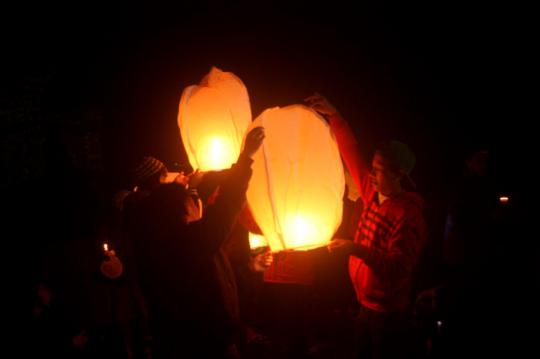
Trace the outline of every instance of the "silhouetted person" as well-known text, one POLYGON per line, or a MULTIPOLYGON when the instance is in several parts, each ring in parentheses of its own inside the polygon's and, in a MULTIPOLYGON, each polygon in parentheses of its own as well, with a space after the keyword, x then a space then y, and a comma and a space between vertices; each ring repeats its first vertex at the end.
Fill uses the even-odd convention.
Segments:
POLYGON ((234 336, 238 318, 237 307, 231 298, 235 289, 226 265, 222 246, 228 235, 239 211, 245 200, 245 193, 251 174, 251 158, 260 146, 264 138, 263 128, 258 127, 248 133, 243 151, 221 185, 214 204, 207 206, 203 215, 200 208, 201 202, 197 196, 180 183, 161 184, 140 204, 141 214, 133 229, 136 250, 137 268, 148 310, 150 326, 154 342, 154 353, 156 358, 205 357, 236 357, 238 353, 234 345, 234 336))

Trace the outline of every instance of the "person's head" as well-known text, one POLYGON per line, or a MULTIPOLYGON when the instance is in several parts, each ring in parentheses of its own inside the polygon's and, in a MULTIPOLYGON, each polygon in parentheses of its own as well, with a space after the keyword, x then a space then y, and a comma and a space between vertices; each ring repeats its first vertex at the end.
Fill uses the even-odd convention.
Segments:
POLYGON ((134 171, 134 178, 135 184, 138 188, 146 190, 152 190, 160 184, 166 182, 168 171, 166 167, 162 162, 155 158, 151 156, 144 156, 136 167, 134 171))
POLYGON ((413 186, 412 181, 409 176, 416 162, 415 156, 407 145, 398 141, 387 141, 379 144, 376 149, 372 162, 372 168, 370 178, 372 184, 376 191, 386 196, 391 196, 402 191, 403 180, 407 180, 413 186))

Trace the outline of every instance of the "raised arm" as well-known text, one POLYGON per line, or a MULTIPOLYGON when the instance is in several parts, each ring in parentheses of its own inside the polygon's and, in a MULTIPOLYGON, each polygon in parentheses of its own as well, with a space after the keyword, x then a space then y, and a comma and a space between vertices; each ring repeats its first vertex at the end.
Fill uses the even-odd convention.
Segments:
POLYGON ((328 119, 331 129, 336 139, 342 157, 360 193, 362 200, 366 201, 372 192, 369 179, 369 166, 359 150, 358 144, 348 124, 333 105, 324 97, 316 93, 305 100, 308 105, 323 116, 328 119))

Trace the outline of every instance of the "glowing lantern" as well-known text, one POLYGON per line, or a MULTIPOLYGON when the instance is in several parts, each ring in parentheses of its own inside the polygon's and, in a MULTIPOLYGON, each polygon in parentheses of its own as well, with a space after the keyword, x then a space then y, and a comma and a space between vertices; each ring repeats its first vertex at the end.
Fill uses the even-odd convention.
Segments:
POLYGON ((249 232, 249 241, 250 247, 251 249, 255 249, 268 246, 268 244, 264 236, 263 235, 255 234, 251 232, 249 232))
POLYGON ((328 244, 341 221, 342 215, 342 201, 345 183, 343 167, 337 145, 328 125, 319 115, 305 106, 295 105, 282 108, 274 108, 264 111, 253 123, 251 127, 264 126, 266 137, 260 150, 254 155, 253 173, 247 192, 247 199, 252 212, 272 251, 291 249, 305 250, 328 244))
POLYGON ((247 90, 241 80, 231 73, 222 71, 213 67, 207 76, 203 79, 199 85, 193 85, 185 88, 182 94, 179 106, 178 123, 183 144, 192 167, 202 171, 228 169, 238 158, 241 148, 244 135, 251 122, 251 110, 247 90))

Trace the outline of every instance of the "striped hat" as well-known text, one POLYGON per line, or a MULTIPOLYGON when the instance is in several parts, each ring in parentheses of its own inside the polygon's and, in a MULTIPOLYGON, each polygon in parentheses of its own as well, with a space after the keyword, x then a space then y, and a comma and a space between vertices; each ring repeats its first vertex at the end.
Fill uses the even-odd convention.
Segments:
POLYGON ((134 172, 134 178, 137 185, 144 184, 149 179, 166 168, 164 164, 156 158, 150 156, 146 156, 142 158, 142 159, 135 169, 134 172))

